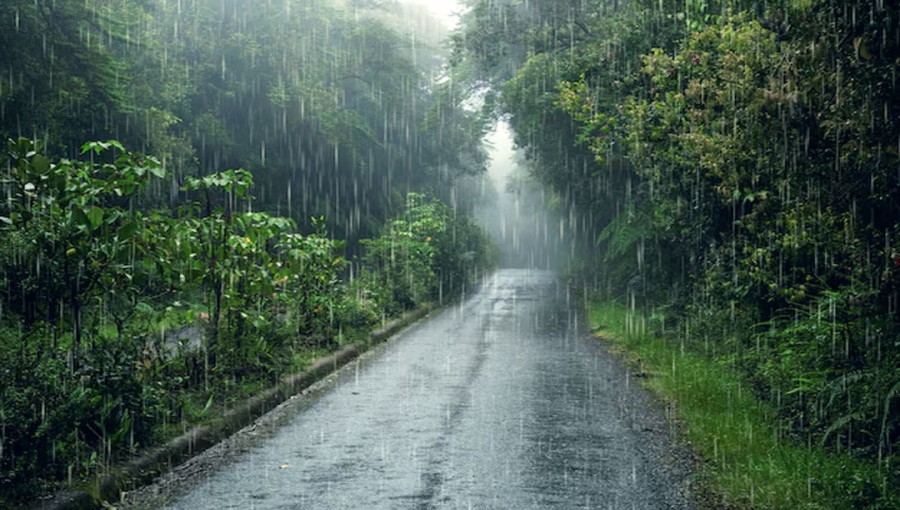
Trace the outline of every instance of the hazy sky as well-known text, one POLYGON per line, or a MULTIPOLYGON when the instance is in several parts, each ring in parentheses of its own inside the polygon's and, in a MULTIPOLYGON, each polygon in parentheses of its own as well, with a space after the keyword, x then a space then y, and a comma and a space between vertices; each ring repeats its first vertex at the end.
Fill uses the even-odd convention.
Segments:
POLYGON ((458 20, 453 15, 454 12, 461 12, 463 8, 456 0, 406 0, 411 4, 415 4, 425 6, 437 17, 446 23, 449 28, 453 28, 458 20))

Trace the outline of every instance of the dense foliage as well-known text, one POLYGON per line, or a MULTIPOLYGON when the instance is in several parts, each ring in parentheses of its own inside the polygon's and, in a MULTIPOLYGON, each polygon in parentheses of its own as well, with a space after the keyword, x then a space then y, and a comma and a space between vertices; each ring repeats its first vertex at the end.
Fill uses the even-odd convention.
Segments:
POLYGON ((75 2, 0 0, 0 137, 11 140, 0 154, 0 409, 0 506, 26 501, 64 481, 76 482, 213 414, 290 371, 303 369, 312 359, 345 344, 368 339, 367 332, 396 311, 459 295, 494 263, 489 239, 463 215, 473 199, 456 186, 458 179, 484 171, 485 152, 480 146, 485 120, 462 107, 463 97, 443 75, 433 21, 404 26, 399 3, 366 1, 128 0, 75 2), (413 193, 435 189, 436 199, 413 193))
POLYGON ((325 215, 332 231, 355 247, 357 238, 375 234, 384 218, 403 206, 395 193, 431 186, 447 201, 455 176, 480 172, 486 156, 478 146, 485 123, 460 107, 462 97, 447 84, 438 84, 440 51, 433 26, 416 27, 417 34, 402 34, 386 25, 400 26, 403 10, 397 2, 202 0, 177 1, 135 0, 64 2, 44 0, 2 0, 0 25, 0 138, 24 136, 42 140, 50 154, 74 157, 84 140, 115 138, 127 146, 158 157, 170 176, 170 185, 157 184, 152 191, 155 201, 175 200, 179 184, 188 176, 202 176, 229 168, 243 168, 255 174, 259 206, 301 222, 312 215, 325 215))
POLYGON ((475 0, 454 40, 458 58, 477 76, 503 89, 502 110, 511 116, 518 142, 530 153, 533 176, 564 198, 569 212, 568 240, 579 254, 579 272, 601 293, 651 310, 663 328, 678 331, 685 344, 742 370, 758 393, 779 408, 785 434, 802 442, 855 453, 878 463, 885 480, 876 486, 847 485, 861 505, 891 505, 888 488, 900 484, 897 449, 900 444, 900 316, 898 312, 900 261, 898 256, 900 99, 896 78, 900 54, 900 24, 897 1, 794 0, 782 2, 601 0, 516 2, 475 0))
POLYGON ((357 339, 386 316, 461 292, 494 264, 490 241, 482 230, 435 199, 410 193, 405 207, 378 238, 367 241, 361 275, 351 283, 341 283, 347 261, 339 254, 342 243, 328 238, 323 218, 312 219, 313 233, 301 234, 292 219, 251 211, 253 178, 246 170, 231 170, 188 180, 182 190, 188 196, 178 209, 141 210, 137 196, 153 179, 166 178, 158 160, 126 151, 118 142, 85 144, 83 151, 93 159, 52 161, 26 139, 9 143, 7 159, 11 172, 0 188, 8 198, 0 210, 0 223, 3 326, 0 330, 0 369, 6 382, 0 390, 3 450, 0 465, 3 494, 13 500, 39 491, 42 479, 81 477, 165 435, 165 425, 202 420, 214 403, 221 405, 240 396, 239 390, 270 384, 287 371, 301 369, 310 357, 357 339))
POLYGON ((202 188, 207 198, 220 193, 226 205, 202 208, 189 201, 178 211, 140 211, 136 198, 151 179, 165 177, 158 161, 128 152, 117 142, 88 144, 83 147, 95 160, 108 158, 110 162, 48 159, 26 139, 9 143, 10 178, 1 185, 7 197, 0 218, 4 252, 0 266, 5 291, 0 298, 4 315, 0 363, 6 379, 0 404, 4 426, 3 489, 30 492, 26 481, 38 482, 36 475, 78 475, 105 463, 115 453, 149 443, 158 424, 180 421, 185 408, 182 392, 192 385, 209 388, 209 379, 270 381, 289 367, 304 335, 329 332, 326 308, 334 306, 342 263, 336 242, 319 233, 299 235, 292 220, 233 209, 252 187, 252 179, 246 171, 230 171, 187 182, 186 190, 202 188), (160 333, 158 322, 180 325, 201 314, 206 320, 206 331, 193 340, 201 345, 182 346, 179 337, 160 333), (300 296, 315 296, 322 304, 312 308, 300 296), (197 310, 179 310, 181 301, 195 303, 197 310), (271 312, 279 307, 293 308, 281 318, 271 312))
POLYGON ((373 300, 388 311, 412 308, 426 301, 443 301, 446 296, 456 296, 480 279, 482 271, 495 265, 497 255, 491 250, 491 242, 486 233, 466 217, 458 215, 443 203, 416 193, 409 193, 404 213, 389 223, 378 238, 365 241, 366 251, 364 261, 366 287, 374 290, 373 300))

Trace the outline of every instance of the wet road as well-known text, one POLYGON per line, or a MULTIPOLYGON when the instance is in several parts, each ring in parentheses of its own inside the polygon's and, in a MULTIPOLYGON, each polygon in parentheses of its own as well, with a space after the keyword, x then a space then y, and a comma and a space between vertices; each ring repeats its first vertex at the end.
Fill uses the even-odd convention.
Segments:
POLYGON ((503 269, 464 303, 442 310, 403 333, 380 352, 346 368, 336 383, 274 432, 167 504, 173 509, 222 508, 258 509, 331 508, 687 508, 681 494, 689 476, 667 454, 668 429, 661 415, 625 371, 584 331, 566 288, 549 273, 503 269))

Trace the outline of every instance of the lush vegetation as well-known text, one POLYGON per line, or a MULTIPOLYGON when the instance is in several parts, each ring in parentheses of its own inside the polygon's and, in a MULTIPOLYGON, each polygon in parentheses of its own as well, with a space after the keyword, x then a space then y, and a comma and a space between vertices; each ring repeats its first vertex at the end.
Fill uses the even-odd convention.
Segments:
POLYGON ((603 298, 617 298, 647 312, 686 350, 706 356, 740 373, 749 389, 780 419, 777 431, 785 440, 851 454, 874 465, 883 482, 846 491, 863 494, 853 505, 875 507, 897 503, 888 492, 900 484, 897 451, 900 440, 900 318, 898 312, 900 260, 898 256, 900 100, 896 77, 900 46, 897 1, 790 0, 775 2, 732 0, 600 0, 523 2, 474 0, 454 41, 457 62, 475 80, 486 80, 503 93, 497 111, 510 115, 518 142, 530 155, 532 175, 556 195, 569 220, 564 238, 578 255, 571 269, 603 298))
POLYGON ((189 424, 205 419, 211 411, 308 363, 312 357, 364 336, 386 316, 457 294, 493 265, 492 245, 482 230, 435 199, 411 192, 402 211, 377 238, 367 241, 362 274, 352 282, 341 283, 347 263, 340 251, 342 243, 327 237, 323 219, 313 219, 314 232, 303 235, 291 219, 250 211, 253 177, 247 170, 231 170, 185 181, 183 206, 173 209, 140 209, 140 192, 165 173, 158 160, 126 151, 118 142, 85 144, 83 150, 94 159, 52 161, 24 138, 8 147, 10 178, 1 186, 8 199, 1 211, 3 294, 0 299, 4 317, 0 347, 0 363, 7 381, 0 392, 3 427, 3 490, 12 501, 36 493, 43 481, 84 476, 189 424))
MULTIPOLYGON (((834 452, 816 445, 812 447, 783 440, 784 428, 773 405, 758 398, 737 369, 682 347, 677 338, 661 334, 661 322, 638 311, 632 311, 618 302, 590 302, 590 319, 592 330, 626 358, 636 379, 651 388, 675 410, 687 441, 710 465, 698 496, 704 505, 716 508, 729 507, 813 509, 830 508, 860 508, 871 504, 879 493, 888 493, 887 480, 876 466, 854 457, 847 452, 834 452)), ((882 508, 895 508, 899 501, 884 497, 877 505, 882 508)))
POLYGON ((73 2, 0 0, 0 105, 0 136, 7 141, 0 160, 0 375, 0 507, 24 502, 64 482, 75 482, 197 423, 344 344, 363 341, 387 317, 427 302, 455 299, 496 260, 488 237, 465 216, 473 201, 462 178, 482 172, 486 156, 480 145, 485 119, 465 109, 451 82, 438 80, 442 56, 435 44, 435 24, 423 17, 414 34, 400 33, 400 5, 389 2, 255 2, 236 0, 73 2))
POLYGON ((171 177, 154 185, 154 201, 175 201, 184 178, 210 174, 231 168, 243 168, 255 174, 259 206, 304 223, 311 216, 324 215, 333 234, 348 241, 352 250, 358 238, 375 235, 386 217, 401 208, 405 191, 431 187, 448 203, 455 177, 480 172, 486 156, 479 143, 485 126, 483 120, 459 107, 462 98, 449 82, 440 81, 442 52, 437 23, 409 23, 399 3, 364 0, 267 1, 237 0, 129 0, 72 2, 3 0, 0 6, 7 15, 0 19, 0 138, 39 138, 50 153, 74 159, 85 140, 117 139, 130 149, 157 156, 171 177), (397 27, 416 29, 414 34, 398 32, 397 27))
POLYGON ((436 298, 442 302, 446 296, 455 296, 476 281, 480 280, 484 270, 494 266, 498 255, 485 231, 465 217, 459 216, 443 203, 420 194, 409 193, 404 213, 389 223, 378 238, 364 241, 366 249, 364 260, 363 286, 371 290, 371 297, 379 307, 391 312, 414 307, 423 302, 436 298))

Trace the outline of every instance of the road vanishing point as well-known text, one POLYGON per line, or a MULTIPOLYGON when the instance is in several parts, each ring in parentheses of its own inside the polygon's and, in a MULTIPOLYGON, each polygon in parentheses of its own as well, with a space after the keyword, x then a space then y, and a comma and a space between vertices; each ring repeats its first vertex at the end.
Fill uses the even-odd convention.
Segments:
POLYGON ((588 329, 571 290, 550 272, 507 268, 497 272, 466 299, 432 314, 368 354, 344 367, 318 390, 295 398, 275 411, 277 426, 254 426, 178 468, 152 486, 126 495, 126 507, 185 509, 510 509, 553 508, 644 509, 693 508, 688 455, 672 444, 674 435, 661 404, 647 395, 638 382, 588 329))

